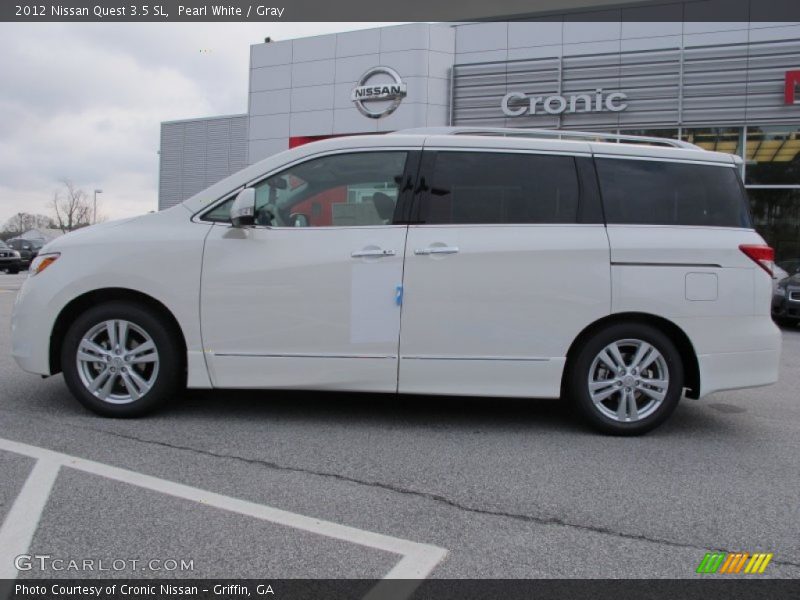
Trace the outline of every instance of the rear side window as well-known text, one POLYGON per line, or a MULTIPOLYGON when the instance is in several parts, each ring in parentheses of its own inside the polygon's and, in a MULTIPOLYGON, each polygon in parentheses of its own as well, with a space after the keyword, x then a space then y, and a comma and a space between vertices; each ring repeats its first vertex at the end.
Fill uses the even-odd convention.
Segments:
POLYGON ((558 156, 517 153, 470 152, 438 152, 435 158, 432 181, 423 197, 420 217, 422 222, 429 224, 500 224, 573 223, 577 221, 580 188, 574 158, 570 156, 558 156))
POLYGON ((731 167, 628 159, 596 158, 596 164, 607 223, 734 227, 752 227, 747 202, 736 169, 731 167))

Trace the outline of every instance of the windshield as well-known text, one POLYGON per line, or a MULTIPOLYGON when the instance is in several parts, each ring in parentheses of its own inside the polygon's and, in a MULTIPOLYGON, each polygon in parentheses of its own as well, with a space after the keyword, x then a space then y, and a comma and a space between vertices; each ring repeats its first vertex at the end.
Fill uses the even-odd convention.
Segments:
POLYGON ((4 242, 1 239, 0 242, 0 248, 5 249, 10 249, 8 245, 4 242))

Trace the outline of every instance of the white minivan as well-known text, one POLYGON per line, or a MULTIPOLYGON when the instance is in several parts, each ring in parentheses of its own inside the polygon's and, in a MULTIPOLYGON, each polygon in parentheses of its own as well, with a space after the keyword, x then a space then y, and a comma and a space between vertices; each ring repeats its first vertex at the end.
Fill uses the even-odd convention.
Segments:
POLYGON ((568 399, 595 428, 620 435, 646 432, 667 419, 683 395, 696 399, 719 390, 767 385, 777 381, 781 334, 770 318, 773 252, 753 228, 741 179, 741 159, 672 140, 557 131, 442 128, 319 141, 275 155, 225 179, 167 211, 90 227, 60 238, 41 249, 16 300, 12 321, 13 355, 22 369, 47 376, 60 372, 81 404, 104 416, 141 416, 182 388, 298 389, 568 399))

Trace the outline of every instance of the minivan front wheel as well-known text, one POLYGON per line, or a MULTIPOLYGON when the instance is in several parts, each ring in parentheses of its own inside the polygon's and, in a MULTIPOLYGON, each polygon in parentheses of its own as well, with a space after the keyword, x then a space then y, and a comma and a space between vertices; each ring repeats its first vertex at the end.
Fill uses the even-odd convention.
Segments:
POLYGON ((680 355, 672 341, 660 330, 644 324, 633 323, 613 325, 595 334, 580 350, 569 373, 568 388, 571 397, 581 412, 594 427, 604 432, 621 435, 637 435, 651 430, 667 419, 679 402, 683 387, 683 368, 680 355))
POLYGON ((103 416, 122 417, 140 416, 162 404, 178 389, 182 367, 180 350, 167 324, 145 307, 126 302, 110 302, 90 309, 78 317, 67 332, 62 348, 61 363, 66 383, 73 394, 84 406, 103 416))

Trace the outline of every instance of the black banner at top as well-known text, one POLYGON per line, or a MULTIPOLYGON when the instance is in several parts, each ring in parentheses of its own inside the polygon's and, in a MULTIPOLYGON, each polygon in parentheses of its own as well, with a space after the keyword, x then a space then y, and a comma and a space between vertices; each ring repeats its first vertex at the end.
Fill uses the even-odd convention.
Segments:
POLYGON ((724 21, 731 22, 800 22, 800 0, 652 0, 648 1, 574 0, 460 0, 456 2, 423 0, 223 0, 216 1, 176 0, 4 0, 0 5, 0 21, 41 22, 188 22, 363 21, 456 21, 537 19, 555 16, 582 21, 667 22, 685 21, 690 22, 724 21))

